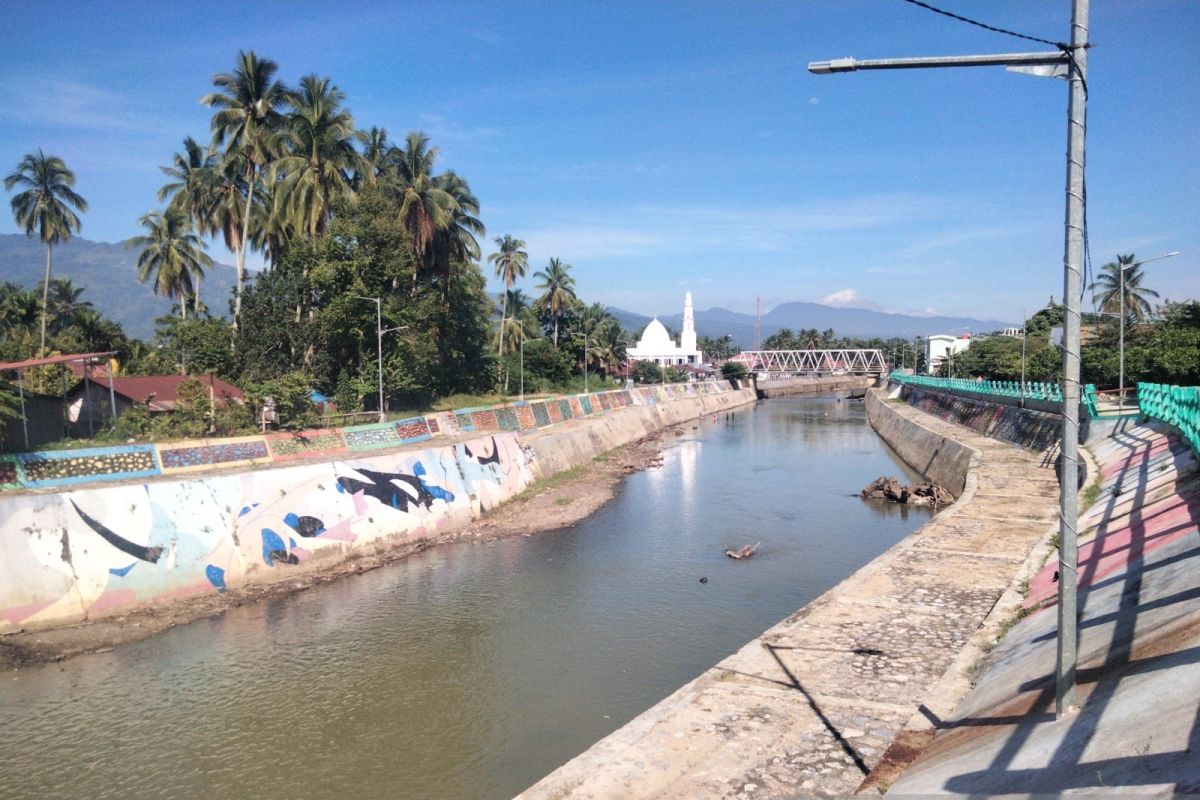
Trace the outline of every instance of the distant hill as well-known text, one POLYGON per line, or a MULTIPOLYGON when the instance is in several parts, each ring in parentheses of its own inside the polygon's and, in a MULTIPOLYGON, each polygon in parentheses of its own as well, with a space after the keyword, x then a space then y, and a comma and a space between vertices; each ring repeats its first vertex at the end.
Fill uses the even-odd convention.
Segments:
MULTIPOLYGON (((795 331, 806 328, 821 330, 832 328, 837 335, 861 338, 879 338, 924 336, 939 333, 961 333, 966 329, 975 334, 996 330, 1017 324, 996 320, 983 320, 974 318, 937 316, 927 317, 886 313, 867 309, 834 307, 810 302, 788 302, 776 307, 762 316, 761 335, 765 338, 785 327, 795 331)), ((744 350, 753 347, 754 331, 754 316, 717 308, 694 312, 698 335, 713 337, 731 335, 744 350)), ((629 330, 636 331, 649 322, 651 318, 615 307, 609 311, 629 330)), ((682 327, 682 312, 658 317, 669 329, 678 330, 682 327)))
MULTIPOLYGON (((99 312, 121 324, 128 335, 149 340, 153 335, 155 318, 171 312, 172 301, 154 294, 149 283, 143 284, 136 279, 137 251, 126 251, 123 244, 112 244, 76 238, 53 248, 53 277, 70 278, 76 285, 86 288, 82 298, 91 302, 99 312)), ((45 265, 45 248, 38 239, 18 234, 0 234, 0 281, 10 281, 32 289, 43 279, 45 265)), ((236 279, 235 267, 217 263, 207 272, 201 288, 201 299, 214 315, 226 312, 229 296, 236 279)))

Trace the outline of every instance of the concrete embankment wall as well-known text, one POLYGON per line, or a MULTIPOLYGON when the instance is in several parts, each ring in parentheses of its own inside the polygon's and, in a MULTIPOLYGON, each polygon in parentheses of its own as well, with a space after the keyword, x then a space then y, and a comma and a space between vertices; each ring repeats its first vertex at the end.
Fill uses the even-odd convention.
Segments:
POLYGON ((869 388, 876 383, 876 378, 861 376, 830 376, 817 378, 797 377, 760 379, 756 385, 760 397, 768 398, 789 395, 817 394, 869 388))
MULTIPOLYGON (((987 401, 906 385, 899 389, 899 397, 910 405, 939 418, 964 426, 982 435, 1035 451, 1044 451, 1054 446, 1061 436, 1061 415, 1031 408, 1022 408, 1004 403, 987 401)), ((1081 439, 1087 434, 1081 431, 1081 439)))
POLYGON ((876 431, 903 460, 927 479, 945 488, 957 497, 963 493, 967 484, 973 459, 977 457, 977 451, 955 440, 940 434, 890 407, 879 391, 869 391, 866 396, 866 409, 869 422, 876 431))
POLYGON ((430 539, 465 526, 490 509, 516 495, 537 478, 586 462, 597 454, 671 424, 755 401, 752 389, 730 390, 727 384, 705 391, 674 389, 670 393, 637 389, 630 397, 645 404, 606 408, 604 414, 576 419, 546 430, 467 432, 460 441, 396 452, 345 454, 341 458, 203 475, 190 475, 0 495, 0 632, 51 627, 251 584, 287 580, 301 570, 318 568, 402 544, 430 539))
POLYGON ((889 793, 920 795, 950 793, 975 795, 1084 792, 1119 796, 1200 792, 1200 751, 1196 723, 1200 715, 1200 482, 1195 455, 1176 431, 1136 425, 1090 446, 1100 468, 1101 492, 1098 501, 1079 517, 1078 598, 1078 712, 1057 719, 1054 712, 1057 633, 1057 559, 1051 558, 1031 582, 1026 608, 1048 603, 1015 625, 993 650, 976 683, 915 763, 892 785, 889 793))
POLYGON ((1055 517, 1053 471, 1041 468, 1042 456, 976 434, 900 403, 886 404, 875 390, 867 400, 872 423, 905 448, 906 458, 919 465, 929 464, 946 484, 973 487, 957 502, 853 575, 526 790, 521 800, 553 800, 620 797, 635 800, 655 798, 841 796, 852 794, 881 759, 890 741, 924 710, 944 714, 967 689, 962 658, 1000 598, 1016 584, 1035 542, 1042 540, 1055 517))

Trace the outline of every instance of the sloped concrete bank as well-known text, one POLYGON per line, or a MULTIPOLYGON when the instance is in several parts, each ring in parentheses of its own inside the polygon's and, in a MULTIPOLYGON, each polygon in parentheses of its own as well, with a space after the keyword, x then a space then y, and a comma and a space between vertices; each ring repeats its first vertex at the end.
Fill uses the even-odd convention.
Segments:
POLYGON ((1079 584, 1078 712, 1055 718, 1056 594, 1053 560, 1032 579, 1025 611, 1034 611, 1010 629, 989 657, 972 692, 940 724, 931 744, 890 788, 897 795, 947 793, 964 795, 1085 793, 1118 795, 1200 793, 1200 485, 1196 455, 1176 432, 1138 424, 1092 446, 1101 477, 1099 500, 1080 517, 1079 584))
POLYGON ((244 586, 284 585, 304 575, 329 570, 352 559, 432 542, 461 530, 538 480, 593 459, 596 455, 686 420, 755 402, 753 390, 743 389, 612 409, 600 415, 570 420, 546 429, 467 434, 459 440, 287 466, 48 491, 0 495, 0 633, 44 629, 121 615, 133 609, 163 607, 180 600, 201 601, 244 586))
POLYGON ((873 417, 900 439, 907 435, 917 444, 908 450, 917 463, 941 463, 942 476, 949 481, 953 468, 963 471, 956 483, 964 488, 958 502, 853 575, 523 793, 522 798, 621 798, 794 797, 798 794, 851 794, 880 762, 893 739, 929 714, 946 714, 969 688, 969 668, 980 652, 981 625, 995 621, 997 601, 1019 608, 1020 596, 1012 587, 1041 563, 1028 553, 1047 536, 1055 516, 1055 479, 1038 454, 990 439, 901 404, 878 404, 873 417))
POLYGON ((822 394, 823 393, 865 389, 875 385, 876 378, 856 376, 828 376, 815 378, 799 377, 764 379, 757 382, 758 396, 767 398, 790 395, 822 394))

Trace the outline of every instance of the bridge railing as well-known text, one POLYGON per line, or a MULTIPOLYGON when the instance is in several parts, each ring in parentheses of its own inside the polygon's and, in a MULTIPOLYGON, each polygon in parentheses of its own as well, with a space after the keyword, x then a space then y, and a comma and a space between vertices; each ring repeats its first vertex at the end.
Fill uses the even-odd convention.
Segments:
POLYGON ((1185 387, 1161 384, 1139 383, 1137 389, 1138 401, 1142 415, 1163 422, 1178 429, 1196 453, 1200 456, 1200 387, 1185 387))
POLYGON ((882 375, 887 372, 886 362, 881 351, 877 349, 852 349, 842 350, 824 349, 820 350, 753 350, 740 352, 734 359, 747 365, 749 370, 756 372, 805 373, 837 374, 844 373, 882 375))

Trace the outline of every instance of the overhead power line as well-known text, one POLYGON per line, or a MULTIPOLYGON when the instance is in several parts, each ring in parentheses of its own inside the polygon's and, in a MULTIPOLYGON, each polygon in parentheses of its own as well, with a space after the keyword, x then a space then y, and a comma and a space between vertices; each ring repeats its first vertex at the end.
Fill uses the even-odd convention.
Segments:
POLYGON ((920 0, 904 0, 904 1, 930 11, 986 30, 1007 35, 1026 40, 1049 45, 1065 50, 1069 50, 1070 46, 1062 42, 1057 42, 1027 35, 989 25, 933 6, 920 0))

